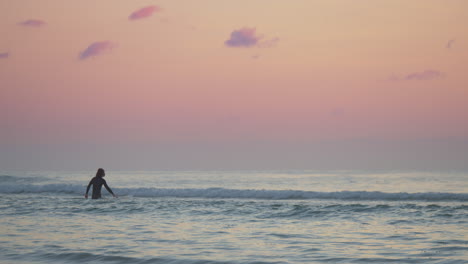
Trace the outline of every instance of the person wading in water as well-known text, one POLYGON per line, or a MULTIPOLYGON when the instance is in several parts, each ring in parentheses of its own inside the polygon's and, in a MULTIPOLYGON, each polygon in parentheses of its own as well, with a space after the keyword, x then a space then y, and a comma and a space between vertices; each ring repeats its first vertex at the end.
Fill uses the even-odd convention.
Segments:
POLYGON ((113 197, 117 198, 117 197, 112 191, 103 178, 105 176, 105 172, 104 169, 100 168, 97 171, 96 176, 92 178, 87 187, 85 195, 85 198, 88 198, 88 193, 91 186, 93 184, 92 199, 97 199, 101 198, 101 194, 102 184, 107 190, 107 191, 113 195, 113 197))

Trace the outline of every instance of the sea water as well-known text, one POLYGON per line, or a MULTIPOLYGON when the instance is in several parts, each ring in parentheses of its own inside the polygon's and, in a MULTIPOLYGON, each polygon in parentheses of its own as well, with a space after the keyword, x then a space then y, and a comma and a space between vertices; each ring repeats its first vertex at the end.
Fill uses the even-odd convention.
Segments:
POLYGON ((236 172, 212 171, 107 172, 107 183, 119 197, 114 199, 103 187, 103 199, 91 200, 83 197, 87 184, 95 172, 0 172, 0 263, 231 263, 468 263, 468 173, 428 172, 373 172, 341 171, 327 172, 305 171, 240 171, 236 172))

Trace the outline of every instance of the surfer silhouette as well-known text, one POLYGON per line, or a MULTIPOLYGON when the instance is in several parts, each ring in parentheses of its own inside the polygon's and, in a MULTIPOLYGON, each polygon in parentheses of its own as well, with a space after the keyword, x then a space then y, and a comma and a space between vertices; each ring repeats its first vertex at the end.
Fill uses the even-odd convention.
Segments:
POLYGON ((93 184, 92 199, 97 199, 101 198, 101 194, 102 184, 107 190, 107 191, 113 195, 113 197, 117 198, 117 196, 116 196, 103 178, 105 176, 105 172, 104 169, 100 168, 97 171, 96 176, 92 178, 87 187, 85 195, 85 198, 88 198, 88 193, 91 186, 93 184))

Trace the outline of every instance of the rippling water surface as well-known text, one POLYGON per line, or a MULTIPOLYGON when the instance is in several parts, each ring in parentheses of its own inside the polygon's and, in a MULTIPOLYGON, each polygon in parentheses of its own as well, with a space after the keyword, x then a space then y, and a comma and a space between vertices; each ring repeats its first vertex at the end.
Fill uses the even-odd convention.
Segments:
POLYGON ((468 175, 463 173, 374 173, 340 172, 329 173, 303 172, 107 172, 106 180, 120 198, 112 199, 103 188, 104 200, 88 200, 83 198, 85 187, 94 172, 61 173, 57 172, 0 173, 0 262, 7 263, 275 263, 468 263, 468 175))

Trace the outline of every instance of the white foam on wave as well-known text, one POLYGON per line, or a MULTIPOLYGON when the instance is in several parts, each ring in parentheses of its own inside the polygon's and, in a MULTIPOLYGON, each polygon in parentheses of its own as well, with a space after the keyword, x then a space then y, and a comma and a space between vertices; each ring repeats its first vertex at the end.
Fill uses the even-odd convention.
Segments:
MULTIPOLYGON (((350 200, 376 200, 405 201, 417 200, 426 201, 468 201, 468 193, 439 193, 435 192, 413 193, 387 193, 375 191, 349 191, 323 192, 292 190, 265 190, 243 189, 208 188, 204 189, 188 188, 114 188, 114 192, 119 195, 139 197, 169 197, 192 198, 230 198, 280 200, 285 199, 327 199, 350 200)), ((7 194, 32 193, 58 193, 77 194, 82 195, 85 191, 86 187, 81 185, 65 184, 47 184, 43 185, 23 184, 7 184, 0 185, 0 193, 7 194)), ((104 194, 107 191, 103 190, 104 194)))

